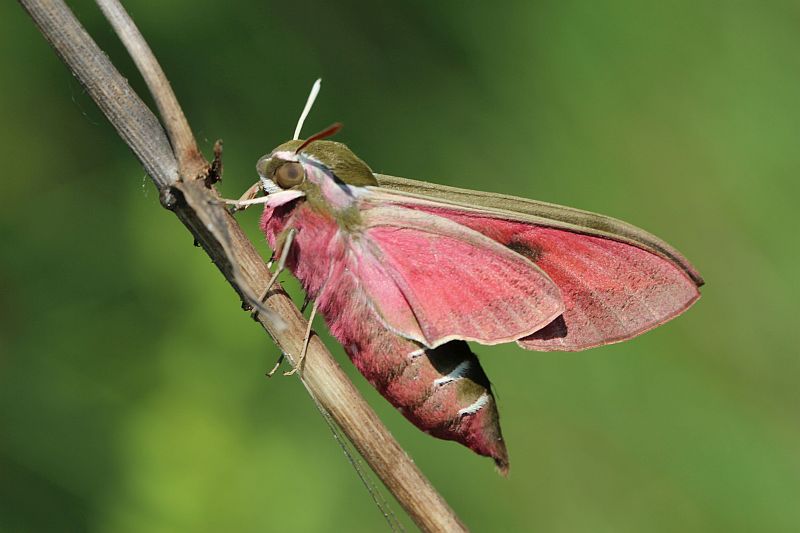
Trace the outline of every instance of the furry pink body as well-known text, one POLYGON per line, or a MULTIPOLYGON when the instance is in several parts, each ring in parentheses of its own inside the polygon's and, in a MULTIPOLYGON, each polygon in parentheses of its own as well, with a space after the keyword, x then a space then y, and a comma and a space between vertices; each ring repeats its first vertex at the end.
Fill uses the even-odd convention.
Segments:
POLYGON ((493 458, 502 472, 508 467, 507 453, 500 431, 496 406, 488 381, 476 358, 463 341, 446 342, 433 349, 387 328, 383 315, 389 313, 406 313, 402 305, 385 305, 395 299, 393 283, 368 283, 363 276, 371 276, 373 281, 382 277, 368 271, 381 267, 369 261, 367 269, 357 260, 365 255, 353 256, 352 236, 341 229, 333 217, 315 211, 305 202, 291 202, 278 206, 267 205, 261 221, 262 229, 273 248, 277 245, 285 228, 292 227, 298 230, 287 260, 287 266, 301 282, 310 297, 315 298, 332 334, 337 338, 361 373, 416 426, 436 437, 460 442, 476 452, 493 458), (375 297, 385 299, 376 304, 375 297))

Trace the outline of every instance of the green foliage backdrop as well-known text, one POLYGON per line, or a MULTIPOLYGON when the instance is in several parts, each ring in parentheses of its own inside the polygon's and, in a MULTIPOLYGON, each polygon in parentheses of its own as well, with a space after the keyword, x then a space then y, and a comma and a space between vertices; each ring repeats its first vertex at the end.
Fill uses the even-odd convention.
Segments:
MULTIPOLYGON (((489 461, 418 432, 368 386, 336 346, 342 364, 403 445, 467 523, 476 531, 621 532, 800 531, 800 415, 797 239, 800 156, 800 8, 796 2, 633 2, 355 2, 130 1, 126 4, 163 63, 204 151, 220 136, 226 143, 224 194, 235 197, 254 181, 255 159, 289 137, 312 80, 323 76, 323 90, 305 131, 315 131, 338 119, 346 125, 339 137, 378 171, 473 188, 512 193, 611 214, 641 226, 672 242, 697 264, 709 283, 699 304, 683 317, 634 341, 578 354, 539 354, 508 346, 476 348, 496 388, 512 464, 509 480, 496 475, 489 461)), ((376 531, 386 526, 297 381, 262 377, 278 353, 240 309, 235 295, 171 213, 165 212, 140 166, 14 1, 0 4, 0 142, 2 149, 0 232, 0 531, 376 531)), ((74 1, 76 13, 142 95, 143 83, 92 2, 74 1)), ((269 252, 257 233, 257 212, 241 216, 264 255, 269 252)))

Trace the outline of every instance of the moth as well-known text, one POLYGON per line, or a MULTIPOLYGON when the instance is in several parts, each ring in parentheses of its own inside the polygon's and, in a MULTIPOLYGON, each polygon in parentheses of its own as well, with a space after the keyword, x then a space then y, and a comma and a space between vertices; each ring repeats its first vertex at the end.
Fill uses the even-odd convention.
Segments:
POLYGON ((376 173, 344 144, 327 139, 337 126, 304 140, 298 139, 302 123, 319 88, 319 79, 303 112, 293 140, 281 144, 256 162, 264 197, 238 203, 265 203, 260 227, 279 260, 275 277, 287 267, 301 283, 312 303, 311 320, 318 311, 363 376, 414 425, 435 437, 457 441, 480 455, 491 457, 501 472, 508 471, 508 456, 490 383, 468 342, 487 345, 514 342, 527 351, 577 351, 630 339, 680 315, 700 297, 701 275, 680 253, 664 241, 626 222, 577 209, 506 195, 467 190, 376 173))

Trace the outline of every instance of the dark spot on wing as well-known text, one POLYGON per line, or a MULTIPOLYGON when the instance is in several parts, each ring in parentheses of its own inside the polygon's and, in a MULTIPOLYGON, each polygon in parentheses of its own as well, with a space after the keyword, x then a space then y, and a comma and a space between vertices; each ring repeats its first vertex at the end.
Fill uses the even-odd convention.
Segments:
POLYGON ((511 240, 506 246, 513 251, 525 257, 535 263, 541 259, 542 253, 541 248, 515 240, 511 240))

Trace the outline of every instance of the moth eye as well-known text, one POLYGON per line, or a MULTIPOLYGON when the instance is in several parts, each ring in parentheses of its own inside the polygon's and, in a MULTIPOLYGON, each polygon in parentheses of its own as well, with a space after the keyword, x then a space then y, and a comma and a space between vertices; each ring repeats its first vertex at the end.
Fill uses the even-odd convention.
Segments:
POLYGON ((287 162, 279 167, 274 174, 275 181, 282 189, 287 189, 299 184, 305 179, 305 173, 303 167, 299 162, 287 162))

